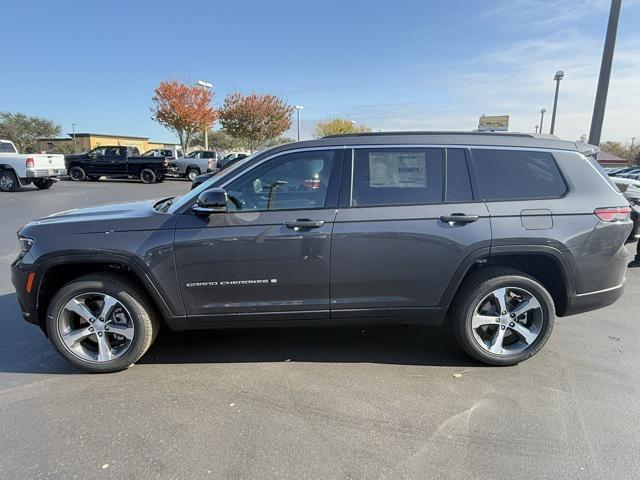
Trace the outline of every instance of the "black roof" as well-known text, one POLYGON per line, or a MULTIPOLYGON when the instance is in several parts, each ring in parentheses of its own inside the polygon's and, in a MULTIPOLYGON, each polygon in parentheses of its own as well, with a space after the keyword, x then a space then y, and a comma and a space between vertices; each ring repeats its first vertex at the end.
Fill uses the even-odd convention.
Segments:
POLYGON ((523 147, 578 151, 584 153, 593 151, 596 147, 580 142, 562 140, 552 135, 509 132, 478 132, 430 131, 406 131, 402 132, 379 132, 348 134, 333 135, 314 140, 291 143, 270 149, 271 152, 295 148, 334 146, 357 146, 412 145, 449 145, 472 146, 494 146, 523 147))

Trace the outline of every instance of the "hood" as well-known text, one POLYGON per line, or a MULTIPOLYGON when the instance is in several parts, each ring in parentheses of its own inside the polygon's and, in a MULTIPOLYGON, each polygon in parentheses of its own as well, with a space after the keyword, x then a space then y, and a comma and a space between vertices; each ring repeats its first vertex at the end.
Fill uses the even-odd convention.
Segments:
POLYGON ((27 231, 53 228, 57 225, 62 231, 68 234, 103 232, 115 232, 172 228, 174 222, 173 215, 158 212, 152 207, 159 200, 148 200, 134 202, 110 204, 64 211, 42 218, 35 220, 24 227, 22 231, 28 235, 27 231))

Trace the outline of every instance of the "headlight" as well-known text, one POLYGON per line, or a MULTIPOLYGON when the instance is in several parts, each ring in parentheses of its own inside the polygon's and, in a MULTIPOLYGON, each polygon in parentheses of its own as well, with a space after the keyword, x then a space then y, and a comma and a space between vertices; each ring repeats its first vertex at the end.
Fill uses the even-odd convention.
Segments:
POLYGON ((26 237, 23 237, 19 236, 18 239, 20 250, 20 254, 23 255, 27 253, 32 246, 34 242, 34 240, 30 238, 26 237))

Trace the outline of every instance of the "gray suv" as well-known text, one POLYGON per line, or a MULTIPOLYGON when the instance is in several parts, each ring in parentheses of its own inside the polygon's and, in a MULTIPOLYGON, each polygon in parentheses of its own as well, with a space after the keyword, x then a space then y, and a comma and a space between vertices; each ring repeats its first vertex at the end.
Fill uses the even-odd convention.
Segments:
POLYGON ((352 324, 365 322, 434 325, 449 324, 462 348, 475 359, 491 365, 513 365, 537 353, 550 336, 556 316, 566 316, 606 306, 622 295, 629 254, 624 245, 632 226, 628 202, 589 155, 595 151, 589 145, 526 134, 412 132, 336 136, 278 146, 242 160, 181 197, 79 209, 50 216, 28 224, 18 233, 21 252, 12 266, 12 279, 26 320, 40 326, 57 350, 73 364, 96 373, 123 370, 138 360, 152 344, 161 323, 174 330, 276 325, 352 324))

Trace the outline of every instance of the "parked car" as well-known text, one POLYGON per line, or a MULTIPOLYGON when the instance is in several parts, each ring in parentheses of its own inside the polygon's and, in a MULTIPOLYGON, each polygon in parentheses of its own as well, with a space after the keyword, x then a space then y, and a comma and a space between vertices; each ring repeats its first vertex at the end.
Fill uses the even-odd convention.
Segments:
POLYGON ((217 154, 212 151, 197 150, 199 151, 194 151, 183 157, 181 157, 170 163, 170 173, 176 176, 185 177, 192 181, 199 175, 206 172, 214 170, 216 167, 217 154))
POLYGON ((616 186, 623 194, 631 206, 631 219, 633 222, 633 228, 627 240, 627 242, 637 241, 640 237, 640 181, 632 179, 625 178, 611 177, 616 186))
POLYGON ((381 322, 428 325, 450 324, 461 347, 474 358, 491 365, 513 365, 538 353, 550 336, 556 316, 568 316, 612 304, 623 293, 629 253, 624 245, 632 226, 629 204, 595 161, 584 156, 597 147, 530 134, 409 132, 334 136, 277 146, 246 159, 180 197, 76 209, 25 225, 18 233, 20 252, 12 267, 12 279, 25 319, 42 327, 59 353, 78 367, 99 373, 126 369, 148 350, 162 323, 175 330, 271 325, 381 322))
POLYGON ((248 156, 245 154, 241 154, 227 160, 226 157, 218 162, 218 167, 214 170, 210 172, 197 176, 192 182, 191 190, 195 188, 209 179, 215 175, 235 164, 248 156))
POLYGON ((151 149, 142 154, 143 157, 161 157, 166 158, 168 162, 172 162, 176 157, 174 150, 170 149, 151 149))
POLYGON ((101 176, 131 178, 138 178, 144 183, 148 184, 162 181, 168 172, 168 161, 165 157, 147 156, 141 156, 137 147, 115 146, 100 146, 86 153, 65 156, 66 164, 70 178, 75 181, 89 180, 98 181, 101 176))
POLYGON ((0 140, 0 191, 7 192, 18 191, 22 185, 28 185, 32 183, 40 190, 49 189, 60 176, 66 175, 65 163, 63 155, 51 154, 19 154, 14 144, 8 140, 0 140))

